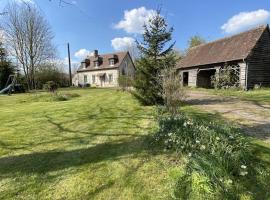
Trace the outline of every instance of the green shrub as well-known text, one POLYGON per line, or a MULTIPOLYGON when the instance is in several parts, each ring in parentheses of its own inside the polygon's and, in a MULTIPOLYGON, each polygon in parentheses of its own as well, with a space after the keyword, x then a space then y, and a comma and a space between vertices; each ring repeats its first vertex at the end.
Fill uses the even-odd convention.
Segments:
POLYGON ((198 199, 194 197, 200 195, 203 193, 209 198, 214 195, 215 198, 229 199, 233 199, 237 197, 237 183, 241 178, 246 177, 251 173, 252 165, 251 166, 252 155, 249 146, 249 142, 246 137, 242 136, 239 130, 228 125, 221 124, 214 122, 206 122, 202 120, 188 118, 186 115, 179 115, 174 117, 168 116, 163 112, 158 119, 159 128, 154 137, 154 143, 160 145, 167 150, 174 150, 186 156, 188 160, 186 166, 186 174, 180 178, 176 186, 175 196, 182 199, 198 199), (202 184, 198 187, 198 182, 202 184))
POLYGON ((45 82, 47 83, 43 85, 43 89, 49 92, 55 92, 57 90, 58 86, 54 81, 47 81, 49 82, 45 82))
POLYGON ((32 101, 33 102, 44 102, 59 101, 63 101, 72 100, 70 99, 80 97, 80 95, 76 93, 63 93, 65 94, 59 93, 49 93, 45 94, 31 94, 27 100, 23 102, 28 102, 32 101))
POLYGON ((125 91, 129 89, 131 86, 132 88, 133 81, 132 77, 125 75, 120 75, 118 78, 118 84, 121 89, 121 90, 125 91))
POLYGON ((231 88, 235 89, 239 89, 240 84, 239 79, 240 81, 240 69, 238 65, 225 65, 224 67, 219 70, 221 71, 216 72, 211 78, 211 84, 217 89, 227 89, 231 88))

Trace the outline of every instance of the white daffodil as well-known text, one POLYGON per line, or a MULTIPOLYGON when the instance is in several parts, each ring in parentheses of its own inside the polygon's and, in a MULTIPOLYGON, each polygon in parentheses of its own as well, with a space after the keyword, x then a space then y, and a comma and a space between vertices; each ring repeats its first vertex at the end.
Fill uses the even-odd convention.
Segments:
POLYGON ((244 165, 241 165, 242 170, 243 169, 246 169, 248 167, 244 165))
POLYGON ((206 148, 205 145, 201 145, 200 149, 203 150, 207 149, 206 148))
POLYGON ((242 176, 244 176, 248 174, 248 172, 246 171, 241 171, 240 174, 242 176))

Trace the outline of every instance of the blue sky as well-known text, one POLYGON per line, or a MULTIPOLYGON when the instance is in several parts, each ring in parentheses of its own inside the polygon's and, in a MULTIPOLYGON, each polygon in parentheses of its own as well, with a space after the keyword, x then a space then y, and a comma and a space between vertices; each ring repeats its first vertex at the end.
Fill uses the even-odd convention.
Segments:
MULTIPOLYGON (((176 47, 180 49, 186 48, 188 39, 193 35, 197 34, 210 41, 219 38, 242 31, 260 24, 270 22, 270 5, 269 0, 225 0, 221 1, 213 0, 206 0, 202 1, 194 0, 185 1, 177 0, 77 0, 64 0, 72 5, 63 4, 63 6, 59 6, 59 0, 23 0, 33 2, 39 7, 50 24, 55 35, 54 41, 58 48, 60 58, 63 59, 67 56, 66 43, 70 43, 73 62, 77 62, 87 53, 97 48, 100 53, 105 53, 124 49, 126 45, 131 45, 136 38, 140 38, 141 29, 141 25, 154 11, 161 4, 163 14, 167 19, 169 24, 175 28, 173 38, 176 42, 176 47)), ((4 6, 9 0, 0 0, 0 13, 4 6)), ((18 2, 24 1, 22 0, 15 0, 18 2)))

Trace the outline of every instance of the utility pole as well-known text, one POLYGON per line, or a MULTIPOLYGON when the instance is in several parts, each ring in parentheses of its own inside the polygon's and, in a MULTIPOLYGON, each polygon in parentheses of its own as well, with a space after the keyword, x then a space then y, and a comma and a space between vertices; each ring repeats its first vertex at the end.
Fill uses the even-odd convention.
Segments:
POLYGON ((69 68, 69 85, 72 86, 72 80, 71 67, 70 51, 69 43, 67 43, 68 52, 68 56, 69 68))

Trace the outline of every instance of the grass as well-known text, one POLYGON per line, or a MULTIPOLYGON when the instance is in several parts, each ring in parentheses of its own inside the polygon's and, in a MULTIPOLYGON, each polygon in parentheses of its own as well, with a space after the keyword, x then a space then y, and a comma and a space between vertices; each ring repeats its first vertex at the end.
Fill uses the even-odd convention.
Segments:
MULTIPOLYGON (((0 199, 170 199, 174 191, 175 180, 183 173, 181 166, 185 160, 178 156, 169 152, 149 149, 148 139, 156 125, 154 121, 152 107, 143 107, 129 94, 110 89, 74 89, 59 92, 72 97, 64 101, 51 101, 51 95, 46 93, 24 94, 18 94, 10 96, 0 96, 0 195, 0 199)), ((258 159, 270 163, 270 145, 253 139, 254 153, 258 159)), ((183 107, 183 111, 189 115, 207 120, 217 120, 221 123, 226 123, 220 116, 204 112, 187 105, 183 107)), ((264 184, 259 188, 253 179, 246 182, 249 187, 254 184, 252 191, 257 199, 261 199, 266 193, 264 184)))
POLYGON ((270 88, 265 88, 254 90, 245 91, 243 90, 235 90, 231 89, 225 90, 224 89, 218 90, 213 89, 197 88, 191 88, 194 90, 202 91, 223 96, 230 96, 237 97, 243 100, 252 101, 255 103, 257 103, 270 104, 270 88))
POLYGON ((175 168, 170 160, 175 160, 174 155, 170 155, 157 151, 152 151, 148 149, 147 137, 155 125, 152 116, 153 109, 149 107, 142 107, 129 94, 107 89, 82 89, 80 90, 64 91, 60 93, 77 93, 76 98, 72 98, 66 101, 48 101, 50 94, 43 93, 31 94, 18 94, 10 96, 0 96, 0 139, 0 199, 167 199, 170 195, 170 186, 173 179, 168 174, 175 168))
MULTIPOLYGON (((252 167, 256 170, 259 170, 259 173, 254 173, 249 175, 247 179, 244 179, 238 182, 238 187, 241 192, 241 199, 248 200, 252 199, 269 200, 270 198, 270 144, 255 138, 249 137, 250 144, 250 148, 254 157, 253 163, 254 163, 252 167), (265 169, 264 173, 260 170, 265 169)), ((219 124, 228 124, 231 126, 237 126, 236 124, 223 118, 220 114, 216 113, 215 114, 200 110, 194 107, 189 105, 182 106, 182 111, 190 117, 194 119, 198 119, 211 122, 213 121, 219 124)))

